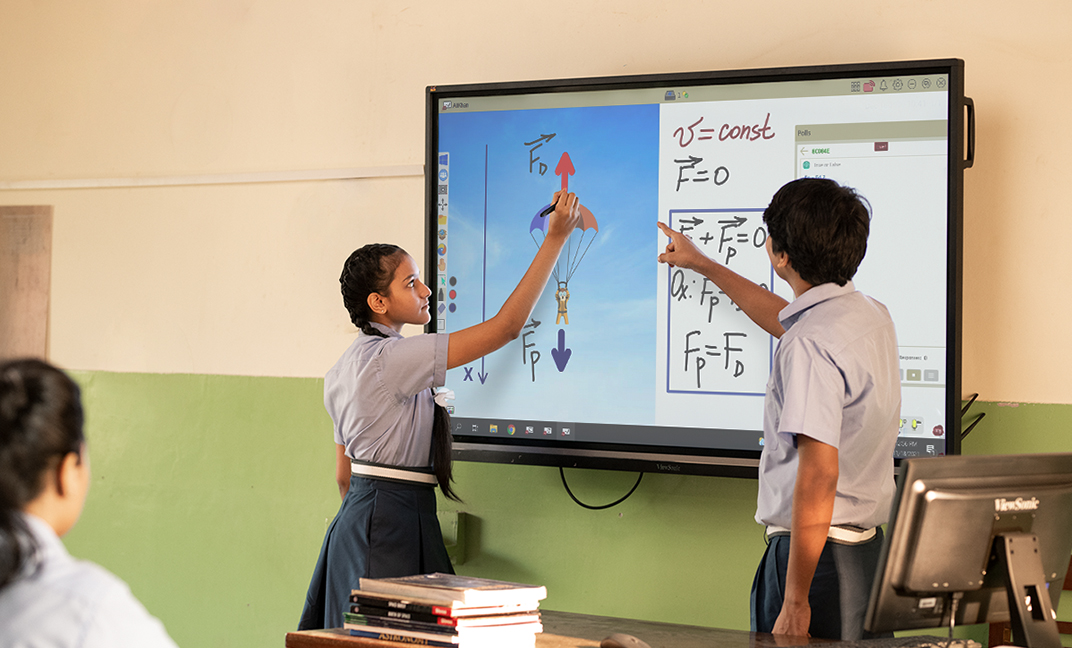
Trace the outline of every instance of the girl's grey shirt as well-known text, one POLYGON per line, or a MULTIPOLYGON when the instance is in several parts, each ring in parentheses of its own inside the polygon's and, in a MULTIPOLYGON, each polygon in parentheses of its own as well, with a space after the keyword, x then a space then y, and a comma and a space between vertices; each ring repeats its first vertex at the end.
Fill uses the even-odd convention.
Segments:
POLYGON ((426 334, 404 337, 390 328, 374 323, 374 327, 386 334, 387 338, 361 333, 325 376, 325 407, 333 422, 335 443, 345 447, 345 454, 352 459, 397 466, 425 468, 431 464, 432 430, 434 415, 434 388, 444 385, 447 366, 448 334, 426 334))

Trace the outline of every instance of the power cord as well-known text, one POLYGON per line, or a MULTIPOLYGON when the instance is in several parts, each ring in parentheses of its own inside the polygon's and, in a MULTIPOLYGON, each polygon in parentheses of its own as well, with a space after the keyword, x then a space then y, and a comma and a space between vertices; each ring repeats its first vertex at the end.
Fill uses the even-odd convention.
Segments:
POLYGON ((564 472, 564 468, 560 466, 560 474, 563 485, 566 491, 574 502, 584 508, 591 510, 601 510, 610 508, 623 502, 634 493, 640 483, 644 473, 639 473, 636 483, 633 486, 625 495, 616 501, 608 504, 599 506, 586 504, 580 501, 574 494, 569 487, 564 472))

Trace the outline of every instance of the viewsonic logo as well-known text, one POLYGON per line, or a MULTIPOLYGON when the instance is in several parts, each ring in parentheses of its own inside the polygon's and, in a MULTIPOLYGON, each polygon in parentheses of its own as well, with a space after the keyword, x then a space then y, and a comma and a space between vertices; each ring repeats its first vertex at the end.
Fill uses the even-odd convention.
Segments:
POLYGON ((998 498, 994 500, 996 512, 1023 511, 1031 511, 1039 509, 1040 501, 1033 496, 1029 501, 1019 497, 1014 500, 1010 501, 1004 498, 998 498))

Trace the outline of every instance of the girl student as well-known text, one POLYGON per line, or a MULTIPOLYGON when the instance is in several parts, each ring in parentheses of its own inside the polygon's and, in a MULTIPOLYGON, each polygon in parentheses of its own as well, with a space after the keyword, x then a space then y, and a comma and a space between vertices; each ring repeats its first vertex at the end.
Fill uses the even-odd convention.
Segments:
POLYGON ((59 539, 76 524, 83 508, 90 481, 89 459, 83 434, 83 413, 78 386, 60 370, 40 360, 17 360, 0 364, 0 646, 176 648, 160 621, 150 615, 120 579, 93 563, 72 559, 59 539))
POLYGON ((351 592, 362 578, 394 577, 437 572, 453 573, 436 516, 435 484, 447 498, 459 500, 451 485, 451 437, 449 417, 441 403, 435 403, 434 388, 444 385, 446 370, 470 363, 517 338, 528 319, 569 236, 580 223, 580 204, 574 193, 556 191, 546 237, 526 273, 495 316, 479 324, 450 334, 425 334, 402 338, 400 332, 404 324, 424 325, 430 321, 429 300, 431 290, 421 282, 414 259, 394 245, 372 244, 358 249, 345 262, 340 281, 344 304, 360 334, 325 377, 325 406, 333 421, 336 446, 336 478, 342 498, 341 508, 328 528, 308 591, 298 630, 341 627, 351 592))

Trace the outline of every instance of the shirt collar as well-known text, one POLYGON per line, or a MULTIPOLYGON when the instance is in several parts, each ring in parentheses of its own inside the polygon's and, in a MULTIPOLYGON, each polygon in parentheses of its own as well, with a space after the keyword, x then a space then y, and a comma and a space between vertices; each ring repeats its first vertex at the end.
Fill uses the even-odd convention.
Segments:
POLYGON ((855 292, 854 283, 850 280, 843 286, 839 286, 835 283, 827 283, 815 286, 805 292, 779 312, 779 320, 784 329, 788 329, 807 310, 822 302, 855 292))
MULTIPOLYGON (((370 326, 384 333, 389 337, 395 337, 399 338, 403 337, 401 334, 388 326, 375 322, 369 322, 370 326)), ((361 331, 362 335, 368 335, 361 331)))
MULTIPOLYGON (((33 541, 36 545, 36 553, 23 565, 22 577, 28 576, 33 573, 37 565, 49 561, 49 557, 59 557, 67 554, 66 548, 51 526, 44 520, 32 514, 23 512, 22 516, 30 532, 33 541)), ((23 542, 28 542, 31 538, 25 538, 23 542)))

